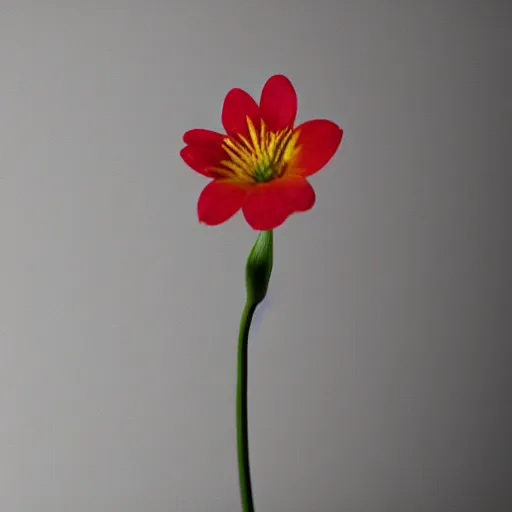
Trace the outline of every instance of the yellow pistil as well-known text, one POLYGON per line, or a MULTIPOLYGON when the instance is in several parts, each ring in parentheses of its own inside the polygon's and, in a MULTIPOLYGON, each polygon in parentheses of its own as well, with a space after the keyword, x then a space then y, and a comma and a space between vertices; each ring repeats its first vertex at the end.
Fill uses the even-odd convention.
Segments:
POLYGON ((283 176, 286 172, 289 164, 297 154, 300 149, 297 144, 299 134, 287 128, 278 132, 268 131, 262 119, 258 134, 252 120, 247 116, 247 123, 249 131, 249 139, 239 134, 237 139, 228 137, 224 141, 223 148, 230 159, 221 161, 219 168, 214 169, 213 173, 221 178, 237 179, 245 182, 258 183, 267 182, 283 176))

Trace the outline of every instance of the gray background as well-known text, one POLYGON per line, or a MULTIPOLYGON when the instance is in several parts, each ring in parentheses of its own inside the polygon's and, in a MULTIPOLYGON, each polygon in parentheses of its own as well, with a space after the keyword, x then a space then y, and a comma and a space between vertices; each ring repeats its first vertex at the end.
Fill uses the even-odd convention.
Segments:
POLYGON ((220 111, 225 92, 238 85, 257 97, 265 80, 274 73, 288 74, 299 92, 299 121, 323 116, 338 122, 346 132, 341 148, 327 168, 312 178, 318 203, 310 213, 295 216, 276 232, 275 265, 268 300, 258 313, 250 344, 250 427, 255 503, 258 512, 500 511, 507 509, 510 424, 505 376, 510 362, 507 267, 510 261, 505 157, 511 134, 506 28, 512 22, 507 2, 226 0, 51 2, 5 1, 0 2, 0 278, 0 510, 7 512, 235 512, 239 510, 234 421, 236 334, 244 298, 243 263, 255 237, 240 215, 221 227, 209 228, 196 223, 196 200, 206 180, 186 167, 179 158, 182 132, 194 126, 220 130, 220 111))

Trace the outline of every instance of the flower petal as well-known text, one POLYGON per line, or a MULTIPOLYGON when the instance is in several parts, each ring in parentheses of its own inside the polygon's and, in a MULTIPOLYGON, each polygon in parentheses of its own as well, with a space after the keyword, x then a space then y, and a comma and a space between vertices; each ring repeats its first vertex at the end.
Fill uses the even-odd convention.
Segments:
POLYGON ((220 224, 226 221, 234 215, 241 207, 244 200, 247 195, 247 188, 235 183, 219 180, 214 180, 207 185, 201 193, 198 201, 197 210, 199 221, 212 226, 220 224))
POLYGON ((324 167, 334 155, 341 142, 343 134, 343 130, 331 121, 319 119, 306 122, 294 129, 300 133, 296 145, 302 146, 298 155, 293 163, 293 167, 299 170, 300 174, 304 176, 312 175, 324 167))
POLYGON ((313 189, 309 183, 302 177, 292 177, 256 185, 251 190, 243 205, 243 212, 246 220, 253 229, 258 230, 268 230, 276 228, 280 225, 287 219, 289 215, 295 212, 308 210, 313 207, 315 200, 315 194, 313 189))
POLYGON ((211 176, 211 169, 219 166, 221 161, 226 159, 227 155, 220 145, 209 143, 194 143, 188 145, 180 151, 180 155, 186 164, 190 166, 195 171, 206 176, 211 176))
POLYGON ((226 135, 215 132, 210 130, 200 129, 193 129, 186 132, 183 136, 183 140, 185 144, 204 143, 210 143, 214 144, 221 145, 226 137, 226 135))
POLYGON ((261 117, 271 131, 279 131, 285 128, 293 128, 298 106, 297 94, 292 84, 288 78, 282 75, 275 75, 267 80, 262 90, 260 104, 261 117))
POLYGON ((284 190, 284 194, 289 205, 293 212, 301 212, 309 210, 314 206, 316 198, 314 189, 306 179, 300 177, 293 177, 295 178, 281 179, 281 186, 284 190))
POLYGON ((260 111, 258 106, 254 99, 246 92, 238 88, 229 91, 225 98, 222 113, 222 123, 228 135, 234 137, 239 134, 248 137, 249 133, 247 122, 247 116, 252 120, 256 129, 259 130, 260 122, 260 111))

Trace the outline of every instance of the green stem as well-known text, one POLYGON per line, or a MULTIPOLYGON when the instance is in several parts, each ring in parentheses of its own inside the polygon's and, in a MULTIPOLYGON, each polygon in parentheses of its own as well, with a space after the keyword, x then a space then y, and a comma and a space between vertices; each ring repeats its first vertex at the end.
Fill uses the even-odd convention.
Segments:
POLYGON ((238 358, 236 418, 237 418, 237 443, 239 476, 242 506, 243 512, 254 512, 250 472, 249 453, 248 427, 247 408, 247 377, 248 355, 248 341, 250 326, 257 304, 252 301, 247 301, 243 310, 240 325, 238 341, 238 358))
POLYGON ((247 296, 241 319, 238 341, 237 404, 236 408, 237 430, 237 442, 239 477, 242 507, 242 512, 254 512, 250 471, 247 408, 247 378, 248 356, 248 340, 251 322, 257 305, 263 301, 266 295, 273 265, 273 234, 272 230, 260 232, 248 256, 245 275, 246 281, 247 296))

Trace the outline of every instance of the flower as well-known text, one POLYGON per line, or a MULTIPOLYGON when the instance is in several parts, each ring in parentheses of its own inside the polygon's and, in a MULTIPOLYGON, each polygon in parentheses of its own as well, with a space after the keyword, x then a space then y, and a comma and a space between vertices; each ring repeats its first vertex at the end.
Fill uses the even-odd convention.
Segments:
POLYGON ((296 91, 288 78, 282 75, 274 75, 268 79, 262 90, 259 104, 246 92, 238 88, 231 89, 225 97, 222 112, 222 122, 226 134, 203 129, 193 129, 186 132, 182 138, 186 145, 179 153, 185 163, 200 174, 212 179, 201 192, 197 207, 199 221, 212 226, 225 222, 241 209, 248 224, 255 230, 271 230, 282 224, 292 213, 310 210, 315 202, 315 193, 307 178, 324 167, 334 155, 341 142, 343 130, 334 123, 324 119, 311 120, 294 127, 298 104, 296 91))

